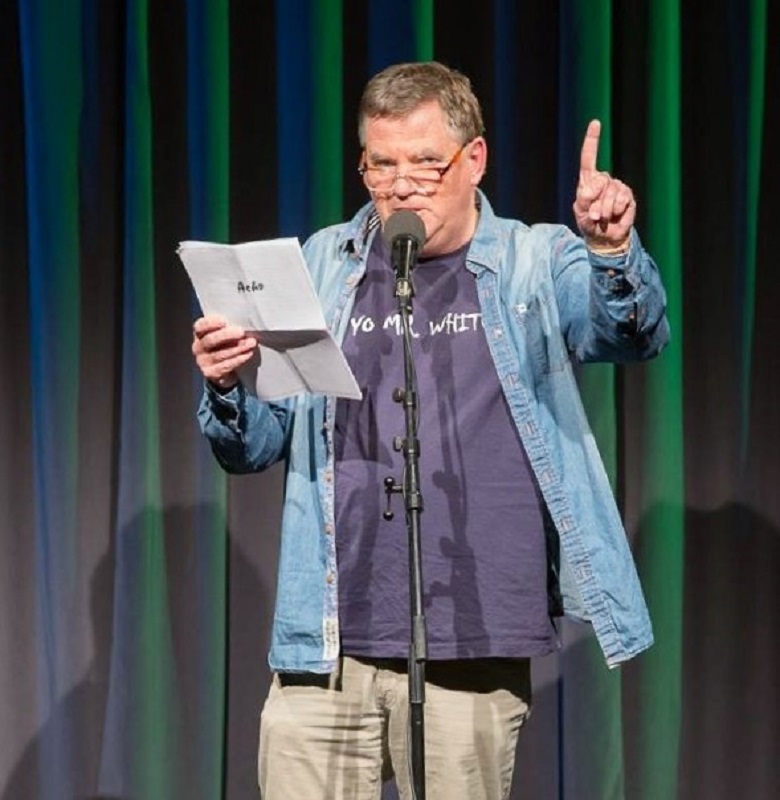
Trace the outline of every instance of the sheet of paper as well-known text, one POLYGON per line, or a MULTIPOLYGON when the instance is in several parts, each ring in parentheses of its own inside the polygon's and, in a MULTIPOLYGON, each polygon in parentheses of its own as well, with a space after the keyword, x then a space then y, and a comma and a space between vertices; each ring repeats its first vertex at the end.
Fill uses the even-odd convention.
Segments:
POLYGON ((237 244, 225 244, 197 241, 181 241, 177 252, 189 276, 204 314, 218 314, 257 336, 260 346, 254 358, 243 367, 238 375, 248 390, 264 400, 278 400, 304 392, 320 393, 356 399, 361 398, 361 392, 341 350, 328 328, 297 238, 283 238, 237 244))

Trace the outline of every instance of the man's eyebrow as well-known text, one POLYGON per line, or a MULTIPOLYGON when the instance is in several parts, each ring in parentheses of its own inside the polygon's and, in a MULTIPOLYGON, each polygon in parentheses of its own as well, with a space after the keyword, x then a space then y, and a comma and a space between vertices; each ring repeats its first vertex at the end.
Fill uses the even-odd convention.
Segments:
POLYGON ((366 149, 366 158, 370 161, 376 162, 381 161, 390 162, 395 160, 393 158, 383 153, 375 152, 366 149))
MULTIPOLYGON (((425 146, 418 150, 414 151, 407 156, 408 161, 412 162, 424 159, 436 159, 441 160, 443 156, 439 149, 431 146, 425 146)), ((395 163, 398 159, 380 152, 371 151, 366 149, 366 156, 369 161, 376 162, 391 162, 395 163)))

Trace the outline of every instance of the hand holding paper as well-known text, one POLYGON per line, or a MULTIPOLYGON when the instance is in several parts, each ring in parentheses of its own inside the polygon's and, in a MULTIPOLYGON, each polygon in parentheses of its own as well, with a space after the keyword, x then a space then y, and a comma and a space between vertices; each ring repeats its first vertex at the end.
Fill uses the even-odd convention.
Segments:
POLYGON ((192 352, 198 367, 206 380, 221 390, 229 390, 241 381, 239 375, 242 368, 252 359, 257 359, 259 348, 257 339, 251 335, 247 335, 243 328, 229 323, 224 317, 216 315, 208 315, 198 318, 193 325, 193 335, 192 352))
POLYGON ((239 377, 250 392, 265 400, 277 400, 306 391, 359 399, 362 394, 337 343, 328 329, 297 239, 287 238, 232 245, 190 241, 180 243, 178 253, 188 273, 201 306, 205 315, 220 315, 258 341, 262 348, 262 360, 257 349, 254 357, 238 370, 239 377))

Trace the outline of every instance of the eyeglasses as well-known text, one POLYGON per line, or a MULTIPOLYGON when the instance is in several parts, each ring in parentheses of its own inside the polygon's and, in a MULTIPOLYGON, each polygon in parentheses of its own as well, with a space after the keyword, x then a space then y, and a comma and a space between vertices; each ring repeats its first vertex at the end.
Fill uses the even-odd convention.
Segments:
POLYGON ((368 166, 365 162, 365 150, 363 153, 358 171, 369 191, 377 197, 389 197, 394 193, 396 182, 403 177, 419 195, 429 196, 435 193, 448 172, 459 159, 469 141, 463 144, 446 164, 442 166, 414 166, 405 172, 400 172, 395 166, 383 164, 376 166, 368 166))

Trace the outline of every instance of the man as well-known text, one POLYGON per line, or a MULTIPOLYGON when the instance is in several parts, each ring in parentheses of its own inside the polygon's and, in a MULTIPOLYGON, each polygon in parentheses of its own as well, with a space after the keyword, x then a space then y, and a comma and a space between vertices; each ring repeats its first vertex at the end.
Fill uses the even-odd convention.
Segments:
POLYGON ((488 160, 481 111, 467 78, 436 62, 394 65, 371 79, 359 110, 360 170, 371 200, 350 222, 319 231, 303 247, 323 308, 364 393, 360 402, 304 395, 284 403, 260 403, 242 389, 235 371, 252 356, 258 342, 227 321, 212 316, 195 322, 193 352, 207 383, 198 418, 221 464, 231 472, 256 472, 283 458, 287 466, 277 598, 269 663, 276 674, 261 719, 259 774, 263 798, 378 798, 382 781, 394 772, 401 797, 411 797, 407 727, 409 614, 407 540, 402 512, 387 522, 384 478, 402 475, 403 459, 392 439, 403 432, 403 410, 393 399, 393 389, 403 385, 403 356, 388 244, 376 233, 395 211, 412 210, 424 223, 425 239, 414 274, 413 351, 418 378, 421 491, 425 502, 420 524, 428 655, 424 712, 426 785, 428 798, 503 798, 509 795, 517 734, 530 710, 530 658, 555 650, 554 618, 564 613, 590 621, 609 665, 617 665, 652 644, 650 623, 617 509, 577 392, 571 361, 633 361, 655 356, 668 340, 664 294, 657 271, 634 230, 635 200, 629 187, 596 168, 600 123, 589 124, 583 145, 574 212, 580 236, 557 224, 532 226, 497 217, 479 187, 488 160))

